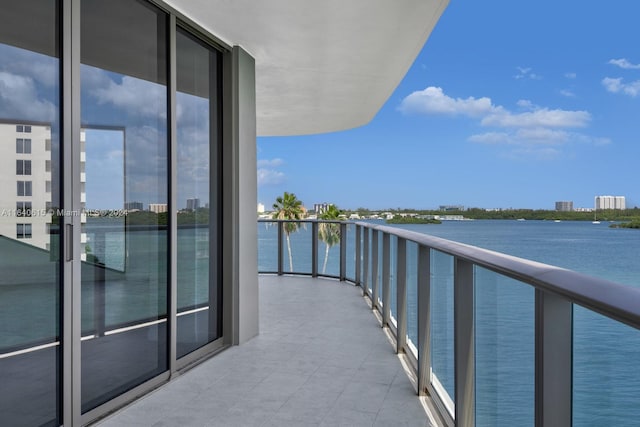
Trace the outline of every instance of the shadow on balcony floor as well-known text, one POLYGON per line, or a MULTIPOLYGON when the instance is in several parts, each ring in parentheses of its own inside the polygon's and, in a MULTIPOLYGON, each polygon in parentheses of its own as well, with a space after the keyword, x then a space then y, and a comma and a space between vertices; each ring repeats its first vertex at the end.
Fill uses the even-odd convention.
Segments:
POLYGON ((292 277, 260 276, 260 335, 243 345, 228 349, 101 422, 100 426, 308 426, 428 426, 433 425, 390 342, 362 297, 360 289, 348 284, 329 280, 292 277))

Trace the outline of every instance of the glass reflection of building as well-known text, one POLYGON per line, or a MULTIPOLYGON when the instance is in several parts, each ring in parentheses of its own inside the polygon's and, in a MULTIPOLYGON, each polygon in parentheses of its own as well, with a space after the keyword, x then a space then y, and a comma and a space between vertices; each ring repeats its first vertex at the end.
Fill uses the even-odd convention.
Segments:
POLYGON ((0 235, 9 238, 18 239, 23 243, 47 250, 50 246, 49 237, 51 226, 51 125, 40 123, 5 122, 0 124, 0 168, 4 171, 0 188, 0 198, 2 205, 0 212, 0 235), (14 174, 7 173, 13 170, 14 174))

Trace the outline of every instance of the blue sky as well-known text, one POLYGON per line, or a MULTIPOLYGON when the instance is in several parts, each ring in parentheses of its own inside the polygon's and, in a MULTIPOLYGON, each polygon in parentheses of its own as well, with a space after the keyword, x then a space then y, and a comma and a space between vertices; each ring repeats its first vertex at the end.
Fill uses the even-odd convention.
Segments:
POLYGON ((270 208, 276 197, 286 191, 293 192, 308 206, 325 201, 343 208, 436 208, 443 203, 486 208, 530 208, 553 209, 555 201, 571 199, 576 207, 592 207, 595 195, 626 195, 628 206, 640 205, 638 183, 640 156, 640 48, 636 45, 640 37, 640 1, 622 0, 604 4, 600 2, 556 1, 452 0, 409 72, 370 124, 357 129, 315 136, 258 138, 258 201, 270 208))

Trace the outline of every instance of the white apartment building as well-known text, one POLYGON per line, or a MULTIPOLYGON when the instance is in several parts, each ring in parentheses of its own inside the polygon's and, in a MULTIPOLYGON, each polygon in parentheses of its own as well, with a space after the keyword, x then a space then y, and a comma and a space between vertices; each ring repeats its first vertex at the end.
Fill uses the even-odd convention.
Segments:
POLYGON ((52 216, 50 211, 52 198, 51 165, 51 128, 49 124, 35 123, 0 123, 0 169, 6 171, 0 178, 0 235, 21 241, 48 251, 50 245, 49 232, 52 216))
POLYGON ((599 210, 608 209, 613 209, 622 210, 626 209, 626 203, 625 196, 611 196, 606 195, 602 196, 595 196, 595 208, 599 210))
MULTIPOLYGON (((59 208, 52 203, 52 194, 55 184, 52 183, 52 166, 51 125, 47 123, 25 122, 12 122, 0 123, 0 166, 2 170, 14 172, 3 174, 0 178, 0 235, 14 239, 45 250, 50 250, 50 233, 54 214, 65 215, 58 212, 59 208)), ((84 206, 85 199, 85 185, 86 179, 84 171, 85 159, 84 152, 85 132, 81 131, 81 199, 84 206)), ((86 243, 86 232, 81 234, 81 243, 86 243)), ((85 214, 80 212, 82 224, 86 222, 85 214)), ((86 261, 86 253, 81 253, 81 259, 86 261)))
POLYGON ((156 213, 160 213, 167 212, 168 210, 168 205, 166 204, 162 204, 153 203, 149 204, 149 211, 156 213))

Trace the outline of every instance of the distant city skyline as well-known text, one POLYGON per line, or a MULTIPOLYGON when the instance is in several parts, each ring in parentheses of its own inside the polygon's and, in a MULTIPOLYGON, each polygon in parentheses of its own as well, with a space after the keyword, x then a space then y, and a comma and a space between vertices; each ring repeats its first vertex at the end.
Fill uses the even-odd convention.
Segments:
POLYGON ((283 191, 293 192, 308 206, 328 200, 343 209, 396 207, 434 210, 440 205, 463 205, 467 207, 553 209, 556 201, 571 200, 576 207, 593 207, 595 195, 624 194, 628 208, 640 204, 636 173, 640 153, 638 109, 640 105, 640 56, 635 45, 640 32, 636 22, 640 9, 640 3, 627 0, 612 8, 589 2, 552 2, 548 0, 533 3, 459 0, 449 5, 412 67, 371 123, 361 128, 321 135, 258 138, 258 201, 269 207, 283 191))

